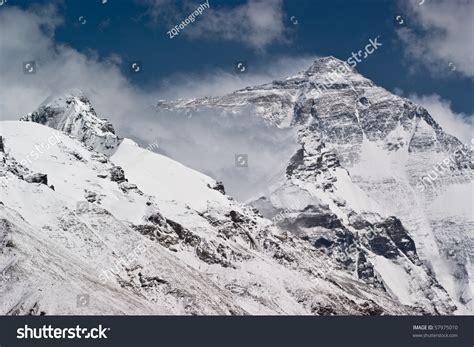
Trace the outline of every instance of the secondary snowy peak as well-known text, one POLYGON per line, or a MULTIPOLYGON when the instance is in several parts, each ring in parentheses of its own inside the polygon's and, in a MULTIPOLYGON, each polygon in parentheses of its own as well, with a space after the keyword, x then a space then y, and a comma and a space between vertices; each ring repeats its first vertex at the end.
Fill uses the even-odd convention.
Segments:
POLYGON ((21 118, 22 121, 29 121, 39 123, 63 132, 78 139, 86 145, 91 147, 96 151, 109 156, 114 153, 121 141, 121 139, 117 136, 111 123, 104 119, 99 119, 88 98, 80 92, 74 92, 56 96, 51 96, 44 101, 37 110, 21 118))

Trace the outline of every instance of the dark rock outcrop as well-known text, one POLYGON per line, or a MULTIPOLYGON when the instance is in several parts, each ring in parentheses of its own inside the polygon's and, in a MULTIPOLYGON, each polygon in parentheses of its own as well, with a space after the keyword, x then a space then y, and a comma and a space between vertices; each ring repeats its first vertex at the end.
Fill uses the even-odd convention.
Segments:
POLYGON ((48 185, 48 179, 46 174, 36 173, 32 173, 34 174, 29 174, 24 176, 23 178, 26 182, 31 183, 38 183, 46 185, 48 185))
POLYGON ((225 192, 225 188, 223 182, 219 181, 217 181, 215 185, 211 187, 210 185, 210 188, 216 190, 225 195, 226 194, 225 192))
POLYGON ((304 149, 300 148, 293 156, 290 160, 290 164, 288 165, 286 169, 286 174, 291 177, 293 173, 297 167, 304 164, 304 149))
POLYGON ((389 238, 382 236, 378 235, 369 240, 369 244, 371 249, 375 254, 383 256, 386 258, 390 259, 395 258, 399 255, 398 251, 394 244, 393 244, 389 238))
POLYGON ((415 243, 413 239, 409 236, 406 230, 399 219, 395 217, 390 217, 383 222, 373 225, 378 229, 384 231, 397 248, 401 251, 409 258, 413 261, 417 258, 417 253, 415 243))
POLYGON ((344 228, 341 222, 335 214, 323 210, 313 205, 309 205, 301 212, 295 220, 295 222, 298 226, 306 228, 318 227, 322 227, 328 229, 344 228))
POLYGON ((113 166, 110 170, 110 177, 111 181, 119 183, 119 184, 123 182, 127 182, 127 179, 125 178, 125 174, 123 169, 119 166, 113 166))

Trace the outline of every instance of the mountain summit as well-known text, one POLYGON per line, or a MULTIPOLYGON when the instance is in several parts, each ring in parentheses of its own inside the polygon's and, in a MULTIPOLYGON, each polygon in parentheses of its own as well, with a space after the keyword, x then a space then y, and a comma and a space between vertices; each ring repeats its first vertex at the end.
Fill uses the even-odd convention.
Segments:
MULTIPOLYGON (((308 69, 288 78, 258 86, 248 87, 223 96, 171 102, 160 102, 159 107, 171 110, 189 110, 205 107, 237 111, 243 107, 254 106, 255 114, 276 127, 295 127, 301 147, 289 162, 285 175, 280 178, 280 186, 254 203, 269 219, 282 211, 294 211, 301 214, 284 214, 279 223, 283 229, 291 226, 306 237, 316 240, 318 247, 331 252, 335 245, 332 226, 327 227, 328 231, 321 232, 319 225, 308 225, 308 218, 300 219, 308 205, 327 206, 327 211, 335 215, 341 224, 350 230, 352 235, 360 235, 359 227, 374 225, 373 216, 380 223, 387 218, 396 217, 415 243, 421 264, 434 274, 462 309, 472 313, 472 269, 473 220, 472 183, 473 175, 470 149, 453 136, 446 133, 425 109, 376 85, 343 62, 333 57, 317 59, 308 69)), ((396 274, 370 256, 368 262, 374 266, 374 273, 398 278, 400 274, 396 274)), ((352 254, 347 269, 354 272, 360 259, 367 259, 366 248, 352 254)), ((393 284, 388 289, 400 297, 415 295, 410 288, 393 284)))

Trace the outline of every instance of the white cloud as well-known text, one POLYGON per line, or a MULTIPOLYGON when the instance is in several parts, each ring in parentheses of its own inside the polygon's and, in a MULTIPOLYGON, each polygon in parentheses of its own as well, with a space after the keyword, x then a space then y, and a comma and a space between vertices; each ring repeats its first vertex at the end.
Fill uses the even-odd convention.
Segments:
MULTIPOLYGON (((222 6, 213 1, 209 2, 210 8, 204 10, 200 16, 183 30, 183 34, 190 39, 231 41, 242 43, 250 48, 262 51, 271 44, 288 42, 287 31, 285 25, 285 17, 282 0, 249 0, 245 3, 237 6, 222 6)), ((171 27, 178 25, 200 5, 196 2, 185 1, 180 4, 167 0, 136 0, 147 6, 147 14, 155 25, 162 24, 171 27)), ((201 5, 207 2, 200 0, 201 5)))
POLYGON ((161 150, 184 163, 223 181, 229 187, 229 191, 243 199, 253 192, 286 163, 293 151, 294 137, 287 131, 271 131, 259 121, 232 117, 222 123, 218 122, 220 116, 214 113, 191 119, 181 115, 157 114, 153 107, 159 99, 187 98, 208 95, 219 95, 250 85, 267 82, 293 74, 308 67, 312 59, 305 57, 294 58, 288 57, 274 58, 274 62, 263 68, 250 65, 248 73, 237 76, 220 70, 208 71, 202 74, 171 76, 160 87, 153 90, 144 90, 132 85, 120 71, 121 58, 115 54, 102 59, 96 52, 81 53, 69 46, 55 43, 54 30, 62 21, 52 6, 27 12, 10 5, 0 11, 0 77, 0 120, 14 120, 34 110, 50 95, 79 89, 89 96, 98 115, 111 121, 120 136, 128 136, 145 145, 157 141, 161 150), (233 155, 238 153, 249 153, 250 166, 248 170, 235 171, 233 155), (36 60, 37 74, 24 75, 22 62, 36 60))
POLYGON ((161 20, 165 20, 167 23, 171 23, 170 18, 176 18, 179 12, 177 7, 177 3, 172 0, 136 0, 137 2, 146 6, 147 10, 146 15, 151 18, 153 24, 158 24, 161 20))
POLYGON ((405 52, 410 59, 415 59, 437 73, 441 72, 450 73, 453 69, 468 77, 474 78, 474 2, 470 0, 430 0, 421 5, 416 1, 401 0, 402 7, 410 17, 407 21, 408 25, 398 30, 398 36, 404 44, 405 52))
POLYGON ((228 70, 233 70, 232 66, 226 71, 217 69, 204 73, 197 74, 175 75, 162 81, 160 90, 162 99, 189 98, 208 96, 220 96, 250 86, 262 84, 293 75, 300 71, 305 70, 312 64, 317 57, 313 56, 287 57, 274 57, 272 63, 264 66, 253 66, 252 62, 248 62, 248 72, 243 74, 230 73, 228 70))
POLYGON ((126 101, 137 97, 138 102, 143 101, 141 97, 121 74, 117 65, 120 61, 119 57, 113 55, 101 61, 96 54, 85 55, 66 45, 59 45, 54 42, 54 27, 61 22, 61 18, 51 9, 46 15, 36 10, 31 12, 25 11, 10 6, 0 11, 0 29, 2 36, 0 43, 0 68, 2 97, 0 103, 0 120, 9 119, 16 119, 20 116, 32 111, 49 95, 75 88, 83 89, 86 93, 95 95, 97 107, 105 112, 105 117, 117 112, 130 111, 133 107, 132 103, 126 101), (23 62, 32 60, 36 62, 37 70, 35 74, 27 75, 23 73, 23 62))
POLYGON ((160 86, 154 90, 143 91, 133 86, 121 73, 119 67, 122 62, 120 56, 114 54, 102 59, 95 52, 81 53, 69 46, 56 44, 54 37, 54 30, 62 21, 52 6, 37 8, 33 11, 24 11, 9 5, 0 12, 0 26, 2 34, 0 42, 0 61, 6 62, 0 65, 2 98, 0 98, 0 119, 15 119, 34 109, 47 97, 52 93, 75 88, 81 89, 93 99, 97 110, 104 112, 105 116, 120 119, 121 115, 133 112, 138 105, 153 106, 158 99, 168 99, 220 95, 248 86, 267 82, 294 74, 308 67, 315 57, 275 57, 272 63, 265 66, 253 66, 250 61, 248 73, 239 75, 218 69, 197 74, 173 75, 162 81, 160 86), (37 73, 33 75, 23 75, 22 61, 36 60, 37 73), (20 97, 22 102, 17 102, 20 97))
POLYGON ((267 189, 270 181, 278 173, 283 174, 291 157, 299 147, 296 141, 295 131, 291 128, 281 129, 265 124, 261 118, 255 117, 251 107, 238 112, 225 112, 209 108, 193 111, 191 115, 180 112, 157 112, 147 117, 142 117, 131 125, 130 133, 140 133, 143 147, 150 143, 157 142, 164 154, 214 178, 223 181, 228 192, 242 201, 255 197, 267 189), (235 168, 235 154, 247 154, 249 163, 247 168, 235 168))
POLYGON ((451 103, 447 100, 442 99, 439 95, 435 94, 422 96, 412 95, 409 98, 421 106, 425 107, 439 125, 448 133, 456 137, 465 144, 470 144, 473 137, 474 139, 474 126, 472 121, 474 118, 474 114, 471 115, 467 115, 463 113, 456 113, 451 108, 451 103))
POLYGON ((203 18, 193 24, 186 33, 192 37, 219 39, 231 41, 241 42, 254 49, 262 50, 272 43, 280 43, 286 41, 283 6, 282 0, 250 0, 246 3, 236 7, 228 8, 224 7, 214 8, 213 6, 203 14, 203 18))

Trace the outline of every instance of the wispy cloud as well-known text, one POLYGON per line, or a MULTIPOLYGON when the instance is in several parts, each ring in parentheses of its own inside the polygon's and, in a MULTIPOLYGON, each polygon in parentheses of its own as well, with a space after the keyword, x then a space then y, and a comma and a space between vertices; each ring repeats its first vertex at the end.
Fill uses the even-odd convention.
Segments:
POLYGON ((439 95, 435 94, 430 95, 425 95, 421 96, 415 95, 410 95, 410 99, 416 103, 426 108, 433 117, 446 132, 457 137, 461 141, 466 144, 470 144, 473 137, 474 139, 474 123, 473 125, 474 114, 469 115, 462 113, 457 113, 452 110, 450 101, 442 99, 439 95))
POLYGON ((470 0, 428 0, 421 5, 416 1, 400 0, 401 6, 410 17, 408 21, 410 25, 398 30, 398 35, 404 46, 405 52, 410 62, 417 61, 435 73, 456 71, 470 78, 474 78, 474 2, 470 0))
POLYGON ((240 42, 254 49, 262 50, 271 44, 276 43, 281 43, 287 41, 284 19, 283 2, 280 0, 250 0, 246 3, 236 7, 223 7, 215 8, 211 6, 209 13, 190 30, 189 36, 193 37, 219 39, 230 41, 240 42))
POLYGON ((314 56, 275 56, 271 64, 256 66, 250 66, 252 72, 237 75, 224 70, 216 69, 204 72, 191 74, 175 74, 161 81, 160 96, 164 99, 189 98, 209 96, 221 96, 234 91, 250 86, 267 83, 273 80, 281 79, 295 74, 308 68, 314 61, 318 57, 314 56))
MULTIPOLYGON (((285 16, 282 0, 249 0, 245 3, 237 6, 221 5, 213 1, 209 1, 210 8, 205 11, 202 16, 186 29, 185 35, 188 39, 215 40, 238 42, 258 51, 262 51, 272 44, 277 43, 284 43, 289 41, 285 24, 285 16)), ((200 3, 193 1, 175 2, 168 0, 137 0, 147 6, 147 14, 154 24, 165 23, 166 27, 181 23, 200 3)), ((204 4, 207 1, 199 1, 204 4)))

